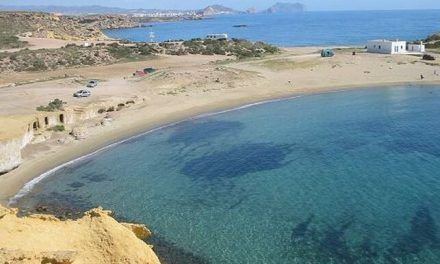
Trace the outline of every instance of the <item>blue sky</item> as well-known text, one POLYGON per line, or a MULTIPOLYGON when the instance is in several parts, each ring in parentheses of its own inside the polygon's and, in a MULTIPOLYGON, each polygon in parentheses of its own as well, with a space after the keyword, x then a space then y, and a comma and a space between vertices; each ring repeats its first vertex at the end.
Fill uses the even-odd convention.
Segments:
MULTIPOLYGON (((176 9, 197 9, 212 4, 220 4, 238 9, 246 9, 250 7, 255 7, 259 9, 264 9, 276 2, 278 0, 164 0, 77 0, 73 1, 57 0, 0 0, 0 4, 7 5, 95 5, 112 6, 117 7, 138 8, 136 7, 147 8, 176 9)), ((299 2, 305 3, 308 10, 369 10, 412 9, 440 9, 440 0, 304 0, 299 2)), ((288 3, 288 0, 283 1, 288 3)))

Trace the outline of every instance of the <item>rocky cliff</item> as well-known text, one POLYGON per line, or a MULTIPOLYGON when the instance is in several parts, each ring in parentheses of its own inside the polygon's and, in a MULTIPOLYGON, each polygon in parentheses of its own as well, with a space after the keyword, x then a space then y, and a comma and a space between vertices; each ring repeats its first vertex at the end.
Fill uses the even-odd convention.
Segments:
POLYGON ((29 117, 15 116, 10 117, 0 117, 0 123, 3 126, 0 126, 0 175, 9 171, 19 166, 22 162, 21 151, 33 138, 33 134, 27 125, 27 123, 31 122, 29 117))
POLYGON ((152 234, 145 226, 125 223, 119 223, 111 217, 109 211, 105 211, 101 208, 94 209, 86 213, 81 219, 62 221, 52 216, 46 215, 34 215, 18 218, 16 209, 8 209, 0 206, 0 263, 61 263, 65 264, 74 263, 80 264, 85 263, 133 263, 160 264, 159 260, 149 245, 142 241, 152 234))
POLYGON ((0 174, 2 174, 12 170, 20 165, 22 161, 21 152, 22 148, 30 141, 32 137, 31 133, 25 133, 22 138, 18 138, 2 141, 0 141, 0 174))

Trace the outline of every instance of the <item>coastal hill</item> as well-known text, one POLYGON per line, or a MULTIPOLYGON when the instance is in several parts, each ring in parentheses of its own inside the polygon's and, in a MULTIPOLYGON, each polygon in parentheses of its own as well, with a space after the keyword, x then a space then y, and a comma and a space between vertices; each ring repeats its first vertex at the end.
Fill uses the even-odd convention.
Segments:
POLYGON ((24 5, 22 6, 16 5, 8 6, 4 5, 0 5, 0 10, 7 11, 19 11, 38 12, 57 13, 65 15, 75 15, 98 14, 122 14, 127 13, 128 9, 119 8, 115 7, 108 7, 96 5, 86 6, 58 6, 54 5, 42 6, 35 5, 29 6, 24 5))
POLYGON ((300 3, 294 3, 278 2, 271 7, 264 11, 264 13, 274 14, 277 13, 290 13, 301 12, 305 10, 305 5, 300 3))
POLYGON ((48 13, 32 12, 0 12, 0 26, 8 30, 8 32, 2 31, 0 34, 6 34, 28 36, 40 38, 47 38, 69 40, 90 40, 107 39, 101 31, 103 29, 130 27, 137 26, 136 22, 124 16, 114 15, 106 15, 84 16, 79 17, 71 16, 60 16, 48 13))
POLYGON ((234 14, 242 12, 220 5, 211 5, 201 9, 189 10, 171 10, 149 9, 140 8, 134 9, 129 9, 114 7, 109 7, 96 5, 86 6, 21 6, 17 5, 13 6, 0 5, 0 10, 7 11, 47 12, 48 13, 52 13, 75 16, 83 15, 112 14, 117 15, 140 16, 144 15, 147 16, 156 16, 159 14, 166 17, 173 16, 193 16, 195 15, 208 16, 226 14, 234 14))
POLYGON ((422 41, 426 43, 426 48, 435 49, 439 49, 440 47, 440 32, 438 33, 436 33, 429 36, 425 39, 422 41))
MULTIPOLYGON (((171 10, 149 9, 140 8, 134 9, 130 9, 114 7, 109 7, 96 5, 86 6, 55 6, 51 5, 47 6, 5 5, 0 5, 0 10, 9 11, 45 12, 73 16, 96 15, 103 14, 124 15, 134 17, 197 17, 204 17, 216 15, 251 13, 258 13, 257 8, 252 7, 244 11, 241 11, 221 5, 215 4, 217 5, 211 5, 204 8, 191 10, 171 10)), ((305 9, 305 5, 301 3, 278 2, 267 9, 260 12, 265 13, 272 14, 279 13, 288 13, 304 11, 305 9)))
POLYGON ((199 12, 200 15, 205 16, 221 15, 228 14, 232 14, 241 13, 231 8, 226 7, 221 5, 212 5, 205 8, 199 12))
POLYGON ((109 211, 105 211, 100 208, 89 211, 81 219, 62 221, 50 215, 37 214, 18 218, 16 209, 8 209, 0 206, 0 252, 0 263, 93 263, 97 264, 104 263, 135 263, 160 264, 160 261, 149 245, 142 241, 150 236, 151 232, 143 225, 119 223, 111 217, 109 211))

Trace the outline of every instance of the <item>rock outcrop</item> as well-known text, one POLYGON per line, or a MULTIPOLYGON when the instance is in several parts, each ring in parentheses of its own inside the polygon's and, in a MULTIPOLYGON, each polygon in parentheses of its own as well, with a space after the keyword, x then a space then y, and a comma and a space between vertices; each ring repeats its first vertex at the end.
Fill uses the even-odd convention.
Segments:
POLYGON ((65 264, 74 263, 92 263, 96 264, 105 263, 133 263, 160 264, 159 260, 149 245, 141 240, 149 237, 151 233, 144 225, 126 224, 120 224, 110 216, 110 212, 99 208, 88 211, 81 219, 62 221, 50 215, 33 215, 21 218, 17 216, 17 210, 0 207, 0 263, 61 263, 65 264))
POLYGON ((202 16, 211 16, 229 14, 235 14, 240 12, 234 10, 234 9, 219 5, 211 5, 199 11, 198 14, 202 16))
POLYGON ((83 140, 87 138, 88 136, 88 132, 86 127, 84 126, 77 126, 73 128, 71 134, 76 140, 83 140))
POLYGON ((7 118, 5 117, 1 118, 0 116, 0 123, 3 125, 0 128, 0 174, 8 172, 19 166, 22 162, 21 150, 32 140, 33 134, 31 130, 26 126, 26 122, 29 122, 27 117, 13 117, 7 118))

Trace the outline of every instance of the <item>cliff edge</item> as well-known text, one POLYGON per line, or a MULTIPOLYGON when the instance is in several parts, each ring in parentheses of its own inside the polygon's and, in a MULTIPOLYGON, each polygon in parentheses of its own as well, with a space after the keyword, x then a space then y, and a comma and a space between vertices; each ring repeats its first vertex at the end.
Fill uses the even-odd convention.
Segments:
POLYGON ((52 216, 46 215, 33 215, 22 217, 17 217, 17 210, 0 207, 0 263, 50 263, 71 264, 92 263, 96 264, 105 263, 135 263, 160 264, 159 260, 149 245, 142 241, 152 234, 144 225, 119 223, 111 217, 109 211, 105 211, 101 208, 94 209, 86 213, 81 219, 62 221, 52 216))

